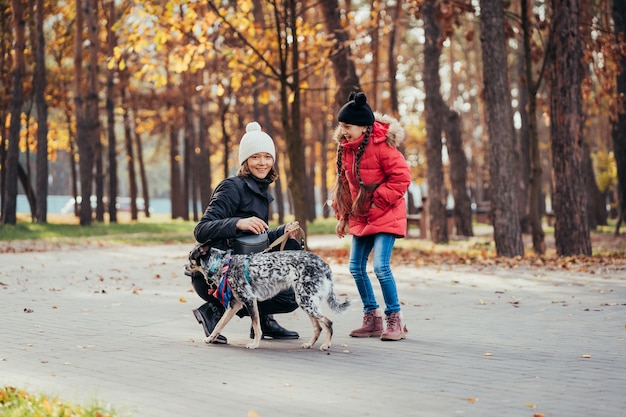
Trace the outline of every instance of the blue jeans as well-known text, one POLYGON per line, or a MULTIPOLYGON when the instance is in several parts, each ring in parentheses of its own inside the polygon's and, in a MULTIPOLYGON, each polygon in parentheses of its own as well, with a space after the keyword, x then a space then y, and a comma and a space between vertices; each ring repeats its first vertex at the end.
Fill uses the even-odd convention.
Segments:
POLYGON ((363 304, 363 309, 365 314, 369 313, 379 307, 375 297, 373 288, 369 277, 366 270, 370 251, 374 251, 373 261, 374 271, 382 290, 384 300, 386 305, 385 314, 390 315, 391 313, 400 312, 396 283, 391 271, 390 264, 391 253, 396 239, 394 235, 380 233, 361 237, 353 235, 349 268, 353 276, 363 304))

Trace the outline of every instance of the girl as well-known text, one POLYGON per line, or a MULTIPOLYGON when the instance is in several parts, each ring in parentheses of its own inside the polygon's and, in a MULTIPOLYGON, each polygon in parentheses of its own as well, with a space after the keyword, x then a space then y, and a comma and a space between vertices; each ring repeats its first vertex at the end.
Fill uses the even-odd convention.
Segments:
POLYGON ((390 268, 390 258, 395 239, 406 235, 406 202, 404 197, 411 180, 409 168, 404 157, 396 148, 404 138, 404 133, 398 121, 391 117, 372 112, 364 93, 351 93, 348 101, 340 110, 338 116, 339 125, 334 133, 337 144, 337 178, 333 198, 333 205, 338 221, 335 234, 342 239, 347 232, 353 236, 350 258, 350 271, 353 276, 363 304, 364 316, 362 326, 349 334, 353 337, 379 337, 383 340, 400 340, 405 338, 401 317, 396 284, 390 268), (386 327, 383 331, 382 316, 366 269, 369 253, 374 250, 373 264, 375 274, 380 284, 385 304, 386 327))

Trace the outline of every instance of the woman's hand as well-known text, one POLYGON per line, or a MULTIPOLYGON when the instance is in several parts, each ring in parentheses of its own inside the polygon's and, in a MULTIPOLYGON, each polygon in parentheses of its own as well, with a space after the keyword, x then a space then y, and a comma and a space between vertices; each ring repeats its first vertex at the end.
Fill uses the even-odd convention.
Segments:
POLYGON ((294 221, 289 223, 285 225, 284 232, 289 234, 289 237, 294 238, 296 238, 299 234, 300 228, 299 223, 298 221, 294 221))
POLYGON ((341 238, 345 237, 346 233, 346 229, 347 223, 345 219, 341 219, 336 226, 336 235, 340 238, 341 238))
POLYGON ((268 225, 261 219, 257 217, 251 217, 239 219, 236 225, 237 230, 245 230, 253 232, 251 233, 259 234, 264 232, 268 230, 268 225))

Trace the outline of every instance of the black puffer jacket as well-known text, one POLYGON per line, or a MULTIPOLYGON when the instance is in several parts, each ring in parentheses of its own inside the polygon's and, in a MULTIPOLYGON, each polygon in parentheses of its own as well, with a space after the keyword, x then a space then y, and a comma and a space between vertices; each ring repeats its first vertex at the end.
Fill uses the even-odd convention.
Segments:
MULTIPOLYGON (((237 176, 226 178, 214 190, 209 203, 202 217, 194 230, 195 240, 201 243, 211 240, 212 246, 225 250, 230 248, 227 239, 233 238, 243 233, 235 228, 239 219, 256 216, 267 223, 269 215, 269 205, 275 199, 267 191, 271 181, 266 179, 259 179, 251 175, 244 177, 237 176)), ((269 241, 272 242, 284 233, 284 225, 269 231, 269 241)))

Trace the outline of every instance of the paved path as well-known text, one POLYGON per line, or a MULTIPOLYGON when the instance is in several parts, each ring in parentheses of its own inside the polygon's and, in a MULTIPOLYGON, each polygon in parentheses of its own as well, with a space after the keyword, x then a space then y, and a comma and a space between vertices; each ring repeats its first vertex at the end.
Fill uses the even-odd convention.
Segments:
MULTIPOLYGON (((597 270, 595 274, 546 270, 462 267, 395 268, 408 334, 407 340, 399 342, 349 338, 347 333, 361 323, 360 302, 344 315, 328 314, 336 325, 331 352, 299 349, 302 341, 263 341, 259 350, 245 350, 250 321, 235 317, 225 332, 230 345, 208 345, 190 310, 201 304, 181 270, 190 247, 175 245, 150 247, 110 246, 95 250, 66 249, 40 253, 0 254, 0 383, 58 396, 67 401, 108 404, 127 415, 143 417, 257 416, 261 417, 328 416, 455 416, 500 417, 533 416, 612 417, 624 415, 626 406, 626 270, 597 270)), ((308 337, 311 325, 303 312, 277 316, 281 324, 308 337)), ((338 291, 359 299, 345 265, 333 265, 338 291)), ((311 250, 338 241, 310 238, 311 250)))

